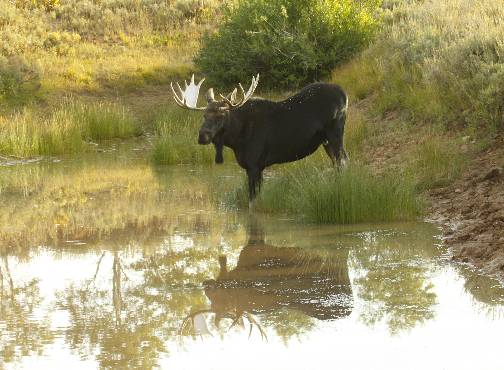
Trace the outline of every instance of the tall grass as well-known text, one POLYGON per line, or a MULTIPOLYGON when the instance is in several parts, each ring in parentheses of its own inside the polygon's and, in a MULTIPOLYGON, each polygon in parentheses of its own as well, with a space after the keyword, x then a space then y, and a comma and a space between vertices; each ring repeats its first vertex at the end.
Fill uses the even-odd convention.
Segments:
POLYGON ((95 104, 75 104, 70 107, 71 114, 78 124, 82 129, 82 135, 85 139, 98 140, 102 140, 116 138, 126 138, 140 134, 140 129, 135 123, 133 116, 122 106, 106 103, 97 103, 95 104))
MULTIPOLYGON (((313 163, 303 162, 278 171, 272 176, 266 179, 262 190, 254 206, 259 211, 271 213, 286 213, 299 215, 308 221, 318 223, 334 223, 347 224, 365 222, 396 221, 415 220, 421 213, 423 205, 417 194, 414 179, 404 174, 396 173, 385 173, 377 177, 367 168, 358 164, 353 164, 339 171, 332 168, 324 168, 313 163)), ((220 192, 217 199, 223 204, 229 206, 246 207, 246 185, 244 181, 241 186, 237 186, 234 191, 226 191, 220 192)))
POLYGON ((0 116, 0 154, 11 155, 22 157, 27 157, 39 155, 54 155, 68 153, 76 153, 85 150, 85 142, 89 140, 98 140, 129 137, 140 133, 139 129, 132 117, 123 107, 101 103, 95 104, 65 103, 49 115, 45 115, 36 110, 28 108, 9 116, 0 116))

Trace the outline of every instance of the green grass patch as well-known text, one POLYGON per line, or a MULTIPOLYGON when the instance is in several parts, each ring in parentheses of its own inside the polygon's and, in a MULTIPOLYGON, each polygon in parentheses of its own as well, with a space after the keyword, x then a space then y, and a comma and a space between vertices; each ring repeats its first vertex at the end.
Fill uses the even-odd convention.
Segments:
POLYGON ((133 117, 123 106, 106 103, 97 103, 95 104, 74 104, 70 106, 70 111, 73 118, 82 129, 82 134, 85 139, 96 140, 103 140, 115 138, 125 138, 139 135, 141 132, 133 117))
POLYGON ((213 164, 215 153, 213 145, 202 146, 197 144, 197 137, 202 118, 201 113, 194 112, 175 106, 168 106, 164 110, 160 111, 155 119, 155 131, 156 135, 153 149, 151 157, 154 163, 167 165, 178 164, 213 164))
MULTIPOLYGON (((414 178, 398 173, 385 173, 379 176, 374 175, 369 169, 358 164, 353 164, 339 171, 329 167, 314 164, 313 161, 306 161, 277 170, 270 178, 266 178, 261 192, 254 206, 258 211, 273 213, 287 213, 301 215, 308 221, 318 223, 332 223, 347 224, 367 222, 400 221, 413 220, 421 215, 423 204, 417 194, 414 178)), ((246 208, 246 186, 245 181, 241 185, 235 184, 235 190, 219 192, 218 199, 223 205, 246 208)))
POLYGON ((463 143, 458 140, 451 140, 438 136, 427 136, 422 143, 418 143, 412 154, 411 163, 409 170, 416 178, 417 186, 420 190, 430 189, 450 184, 461 175, 464 166, 467 161, 466 154, 461 152, 460 148, 463 143))
POLYGON ((131 115, 122 107, 108 103, 88 104, 67 102, 48 115, 34 109, 26 108, 9 116, 0 116, 0 153, 21 157, 27 157, 39 155, 55 155, 69 153, 78 153, 86 149, 85 142, 89 140, 101 140, 115 138, 123 138, 138 135, 140 131, 131 115))

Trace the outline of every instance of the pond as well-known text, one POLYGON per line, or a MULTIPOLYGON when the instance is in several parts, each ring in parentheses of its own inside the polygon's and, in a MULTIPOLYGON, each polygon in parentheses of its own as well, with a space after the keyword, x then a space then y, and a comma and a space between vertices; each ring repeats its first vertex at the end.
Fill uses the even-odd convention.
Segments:
POLYGON ((454 264, 440 244, 439 231, 427 222, 322 226, 305 224, 302 220, 242 212, 218 204, 213 194, 223 182, 240 180, 242 173, 237 167, 153 167, 146 161, 142 142, 132 146, 116 145, 103 152, 91 153, 78 160, 66 158, 28 163, 5 163, 0 168, 0 369, 92 369, 96 368, 231 369, 504 369, 501 340, 504 329, 504 288, 496 280, 476 274, 465 266, 454 264))

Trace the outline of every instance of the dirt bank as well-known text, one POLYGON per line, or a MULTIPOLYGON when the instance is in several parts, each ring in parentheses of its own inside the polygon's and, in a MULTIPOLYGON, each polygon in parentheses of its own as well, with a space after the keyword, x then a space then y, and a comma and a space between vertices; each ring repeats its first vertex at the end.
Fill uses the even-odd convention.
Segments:
POLYGON ((471 162, 460 179, 450 186, 434 190, 430 192, 431 203, 430 218, 442 226, 444 234, 444 244, 453 251, 453 259, 472 264, 486 273, 496 274, 504 280, 504 140, 500 139, 488 149, 480 153, 471 162))
MULTIPOLYGON (((504 282, 504 138, 501 134, 487 149, 480 152, 469 160, 460 178, 451 185, 431 190, 427 194, 430 206, 426 218, 440 225, 443 231, 443 244, 452 251, 453 260, 469 263, 483 272, 496 275, 504 282)), ((364 157, 359 159, 367 163, 378 173, 385 169, 397 168, 399 170, 403 167, 410 150, 421 136, 422 127, 417 125, 412 129, 402 132, 396 128, 402 125, 401 116, 393 112, 379 119, 368 113, 370 109, 369 101, 363 100, 354 105, 350 114, 362 116, 369 124, 379 128, 376 132, 376 139, 364 142, 364 157)), ((468 153, 467 147, 460 149, 468 153)))

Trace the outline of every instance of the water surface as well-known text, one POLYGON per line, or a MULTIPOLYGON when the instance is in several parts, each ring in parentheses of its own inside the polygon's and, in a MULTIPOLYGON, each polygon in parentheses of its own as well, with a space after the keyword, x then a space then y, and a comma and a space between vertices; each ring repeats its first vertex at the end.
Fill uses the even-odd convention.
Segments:
POLYGON ((219 184, 240 179, 241 171, 235 167, 204 168, 178 167, 152 167, 144 160, 145 154, 140 147, 112 148, 110 152, 90 154, 81 159, 48 160, 0 167, 0 302, 0 368, 11 369, 123 369, 127 368, 214 369, 504 369, 501 340, 504 329, 504 290, 496 280, 475 274, 463 266, 452 264, 439 246, 438 229, 426 223, 315 226, 303 223, 301 219, 243 213, 218 206, 212 193, 219 190, 219 184))

